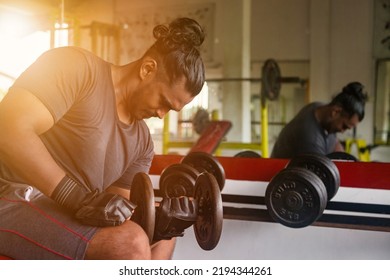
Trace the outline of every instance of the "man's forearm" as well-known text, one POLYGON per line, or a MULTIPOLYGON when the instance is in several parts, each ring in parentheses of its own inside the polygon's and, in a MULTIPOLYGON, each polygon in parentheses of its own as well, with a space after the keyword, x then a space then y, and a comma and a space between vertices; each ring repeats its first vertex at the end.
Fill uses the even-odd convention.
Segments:
POLYGON ((106 189, 107 192, 114 193, 120 195, 125 198, 128 199, 130 198, 130 190, 125 189, 120 187, 115 186, 111 186, 106 189))

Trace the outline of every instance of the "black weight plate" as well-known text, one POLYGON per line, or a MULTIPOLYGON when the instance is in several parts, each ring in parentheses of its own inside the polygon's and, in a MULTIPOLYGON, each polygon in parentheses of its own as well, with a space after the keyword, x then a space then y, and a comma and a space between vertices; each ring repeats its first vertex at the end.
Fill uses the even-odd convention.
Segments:
POLYGON ((357 162, 359 161, 356 157, 351 154, 344 152, 334 152, 329 154, 326 156, 330 159, 337 160, 350 161, 357 162))
POLYGON ((266 191, 265 200, 268 211, 273 220, 291 228, 302 228, 310 225, 320 217, 325 209, 327 202, 327 196, 324 184, 316 175, 304 168, 298 167, 292 167, 287 169, 284 169, 274 176, 268 185, 266 191))
POLYGON ((337 167, 330 159, 325 156, 314 154, 305 154, 298 156, 291 159, 286 167, 302 167, 307 169, 315 173, 323 182, 326 188, 327 194, 328 199, 330 200, 335 196, 338 191, 340 184, 340 175, 339 171, 337 167))
POLYGON ((205 172, 200 175, 196 181, 194 198, 198 203, 198 218, 194 225, 194 230, 197 241, 200 247, 205 250, 211 250, 215 248, 219 242, 222 231, 223 221, 223 212, 222 199, 218 183, 212 174, 205 172))
POLYGON ((130 201, 137 205, 132 216, 131 215, 131 220, 138 224, 143 228, 147 235, 151 244, 153 239, 155 224, 155 202, 153 186, 149 176, 146 173, 140 172, 135 175, 131 188, 130 197, 130 201))
POLYGON ((162 192, 163 196, 168 197, 175 197, 186 196, 191 197, 194 195, 195 183, 196 180, 189 174, 183 171, 176 170, 172 170, 168 172, 164 172, 164 177, 160 180, 159 187, 162 192))
POLYGON ((193 126, 194 129, 197 134, 202 134, 202 133, 207 127, 210 123, 209 116, 209 112, 208 114, 207 110, 201 108, 201 109, 198 110, 193 118, 192 122, 193 126))
POLYGON ((225 184, 225 173, 224 169, 217 159, 211 155, 207 153, 203 152, 191 152, 182 159, 181 163, 190 165, 195 168, 199 171, 202 172, 206 171, 214 175, 218 183, 220 190, 222 190, 225 184))
POLYGON ((262 68, 261 91, 261 95, 266 97, 267 99, 272 100, 276 100, 278 97, 280 92, 281 86, 281 74, 280 69, 276 61, 272 59, 267 59, 269 60, 266 60, 262 68))
POLYGON ((200 173, 198 170, 193 167, 188 165, 188 164, 177 163, 169 166, 164 169, 161 174, 159 184, 161 189, 161 184, 164 180, 165 176, 171 173, 172 172, 178 172, 176 171, 184 172, 188 174, 196 180, 200 173))
POLYGON ((249 150, 245 150, 240 152, 235 155, 234 156, 234 157, 245 158, 261 158, 261 155, 256 152, 249 150))

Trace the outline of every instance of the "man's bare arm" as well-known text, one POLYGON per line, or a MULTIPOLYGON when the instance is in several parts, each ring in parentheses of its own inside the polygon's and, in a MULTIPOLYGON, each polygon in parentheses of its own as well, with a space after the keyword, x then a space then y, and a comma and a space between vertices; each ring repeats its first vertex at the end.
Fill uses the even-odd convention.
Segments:
POLYGON ((52 115, 40 100, 28 91, 18 88, 12 88, 0 103, 0 156, 3 162, 18 174, 25 182, 34 186, 41 190, 45 194, 50 196, 55 187, 66 174, 54 160, 44 145, 39 136, 53 126, 54 122, 52 115))

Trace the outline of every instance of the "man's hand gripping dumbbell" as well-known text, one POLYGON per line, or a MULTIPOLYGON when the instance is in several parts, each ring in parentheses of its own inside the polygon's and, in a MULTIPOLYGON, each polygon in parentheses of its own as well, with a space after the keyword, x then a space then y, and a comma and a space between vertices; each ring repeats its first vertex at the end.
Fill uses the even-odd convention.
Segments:
POLYGON ((164 197, 162 200, 156 210, 156 222, 154 236, 153 241, 157 241, 165 239, 170 239, 174 237, 182 237, 184 234, 184 230, 191 226, 196 222, 198 214, 198 206, 197 201, 185 196, 180 197, 172 197, 174 198, 164 197))
MULTIPOLYGON (((183 163, 179 163, 171 166, 165 169, 161 175, 159 183, 163 198, 155 208, 154 192, 150 179, 147 174, 143 173, 137 174, 133 182, 131 194, 131 201, 138 205, 131 219, 140 224, 148 235, 151 243, 159 240, 182 236, 187 228, 193 225, 197 241, 201 248, 205 250, 212 250, 218 244, 222 230, 223 216, 223 212, 222 201, 220 192, 221 184, 217 180, 215 175, 203 169, 199 171, 192 167, 183 163)), ((202 161, 210 162, 215 165, 213 157, 207 156, 205 158, 201 156, 202 161)))

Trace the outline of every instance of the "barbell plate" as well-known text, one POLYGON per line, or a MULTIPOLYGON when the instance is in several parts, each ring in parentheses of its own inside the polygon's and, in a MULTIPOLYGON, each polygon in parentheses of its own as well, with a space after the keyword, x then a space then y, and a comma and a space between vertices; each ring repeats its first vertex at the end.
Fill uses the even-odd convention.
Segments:
POLYGON ((162 179, 160 178, 159 186, 163 196, 172 198, 173 197, 177 197, 184 196, 193 197, 194 193, 196 179, 189 174, 183 171, 179 170, 174 170, 173 168, 163 173, 165 174, 162 179))
POLYGON ((325 187, 322 181, 318 176, 304 168, 300 167, 293 167, 284 169, 274 176, 268 185, 266 190, 265 201, 268 211, 273 220, 288 227, 295 228, 302 228, 310 225, 318 219, 322 215, 327 203, 327 195, 325 187))
POLYGON ((337 167, 330 159, 325 156, 314 154, 305 154, 292 158, 289 162, 286 168, 293 167, 302 167, 307 169, 315 173, 323 182, 326 188, 328 199, 330 200, 337 194, 340 184, 340 175, 339 171, 337 167))
POLYGON ((276 100, 279 96, 280 91, 281 87, 281 74, 280 69, 277 63, 274 59, 267 59, 264 64, 262 68, 261 91, 261 95, 265 97, 270 100, 276 100))
POLYGON ((225 184, 225 172, 223 167, 217 159, 210 154, 203 152, 198 151, 196 152, 192 152, 188 154, 182 159, 181 163, 190 165, 196 169, 200 172, 204 172, 205 171, 210 173, 215 176, 219 186, 221 192, 225 184))
POLYGON ((192 121, 193 127, 196 133, 200 135, 207 127, 210 123, 209 115, 208 111, 202 108, 200 108, 196 113, 192 121))
POLYGON ((198 217, 194 225, 194 230, 197 241, 200 247, 204 250, 211 250, 215 248, 219 242, 222 231, 223 223, 223 210, 221 194, 218 184, 215 178, 212 174, 205 172, 200 175, 196 181, 194 198, 198 203, 198 217))
POLYGON ((153 240, 154 231, 155 227, 155 203, 154 192, 151 180, 147 173, 139 172, 134 177, 133 182, 131 188, 130 197, 130 201, 137 205, 132 216, 130 219, 142 227, 147 235, 151 244, 153 240))

